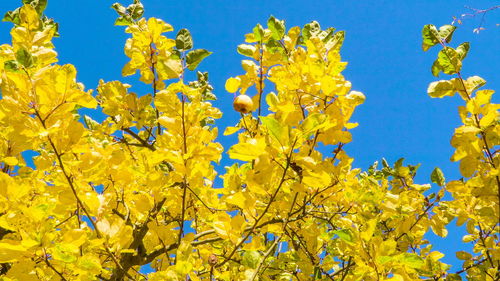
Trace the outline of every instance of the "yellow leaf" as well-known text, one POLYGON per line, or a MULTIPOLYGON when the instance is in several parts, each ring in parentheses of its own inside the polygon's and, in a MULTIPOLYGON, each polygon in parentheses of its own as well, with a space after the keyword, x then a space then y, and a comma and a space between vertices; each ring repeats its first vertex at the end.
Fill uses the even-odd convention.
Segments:
POLYGON ((179 281, 184 279, 179 279, 178 275, 174 270, 170 269, 169 269, 165 271, 160 271, 148 274, 148 280, 151 281, 179 281))
POLYGON ((67 244, 71 244, 76 247, 78 247, 85 243, 87 240, 87 234, 84 230, 80 229, 72 229, 65 233, 62 238, 62 241, 67 244))
POLYGON ((264 153, 265 146, 265 142, 262 140, 252 139, 245 143, 239 143, 231 147, 228 152, 230 158, 245 161, 250 161, 257 158, 260 155, 264 153))
POLYGON ((476 92, 476 96, 474 98, 475 102, 480 106, 490 103, 491 98, 495 91, 491 90, 480 90, 476 92))
POLYGON ((149 18, 147 22, 148 30, 151 34, 153 37, 153 41, 156 42, 161 34, 162 33, 170 31, 174 30, 173 29, 173 27, 169 24, 165 23, 163 20, 152 17, 153 18, 149 18))
POLYGON ((235 133, 240 130, 240 127, 233 127, 229 126, 228 128, 227 126, 223 134, 224 136, 231 135, 235 133))
POLYGON ((242 80, 238 77, 234 78, 233 76, 226 81, 225 86, 226 91, 227 91, 230 93, 235 93, 238 89, 240 85, 241 81, 242 80))
POLYGON ((187 274, 192 270, 193 266, 189 261, 181 260, 177 260, 177 262, 175 265, 175 270, 178 274, 182 275, 186 275, 187 274))
POLYGON ((123 249, 119 252, 122 254, 127 253, 131 253, 133 254, 137 252, 135 249, 123 249))
POLYGON ((221 237, 225 239, 229 238, 230 226, 231 220, 230 216, 226 213, 220 213, 215 220, 212 225, 216 233, 221 237))
POLYGON ((267 94, 265 100, 266 98, 266 103, 268 104, 270 112, 271 111, 276 112, 277 110, 277 108, 276 107, 279 101, 278 97, 277 96, 274 92, 270 92, 272 93, 267 94))
POLYGON ((446 96, 452 96, 458 91, 456 90, 453 81, 445 80, 441 80, 439 81, 433 82, 429 84, 427 91, 430 97, 437 98, 442 98, 446 96))
POLYGON ((463 158, 460 162, 459 168, 462 175, 467 178, 472 176, 475 172, 477 169, 478 162, 477 159, 471 156, 466 156, 468 157, 463 158))
POLYGON ((181 61, 177 59, 167 59, 165 60, 161 60, 159 64, 157 66, 157 72, 160 77, 160 80, 163 80, 177 78, 179 77, 183 70, 181 61))
POLYGON ((446 223, 441 216, 437 215, 434 215, 430 221, 430 225, 433 232, 437 235, 442 237, 446 237, 448 233, 448 232, 445 226, 447 224, 446 223))
POLYGON ((355 123, 347 123, 345 126, 346 129, 352 129, 358 127, 359 124, 357 122, 355 123))
POLYGON ((345 97, 349 100, 351 100, 354 105, 359 105, 363 103, 366 99, 365 95, 363 93, 356 91, 352 91, 345 97))
POLYGON ((11 157, 5 157, 3 160, 4 163, 9 166, 14 166, 18 164, 18 159, 15 157, 9 156, 11 157))
POLYGON ((242 215, 237 215, 233 217, 232 216, 230 225, 231 227, 231 231, 229 237, 231 241, 235 244, 239 242, 241 238, 241 234, 242 234, 246 226, 246 222, 242 215))
POLYGON ((78 267, 93 274, 97 274, 101 272, 101 262, 99 258, 95 256, 88 254, 87 254, 78 259, 78 267))
POLYGON ((303 183, 308 186, 316 188, 320 188, 328 186, 331 182, 331 178, 329 174, 324 171, 318 170, 314 171, 310 170, 307 170, 303 172, 303 183))
POLYGON ((427 256, 430 258, 435 261, 436 261, 444 257, 445 255, 442 253, 438 251, 434 251, 432 252, 427 256))
POLYGON ((225 199, 226 203, 232 204, 237 206, 242 209, 246 208, 245 207, 245 197, 243 193, 243 191, 240 191, 226 197, 225 199))
POLYGON ((498 122, 499 116, 499 112, 496 110, 489 110, 487 114, 483 116, 480 120, 480 126, 483 128, 485 128, 491 125, 492 123, 497 122, 498 122))
POLYGON ((457 252, 456 253, 456 257, 461 260, 468 260, 472 258, 472 255, 470 253, 463 251, 459 251, 457 252))
POLYGON ((201 280, 196 273, 190 273, 189 276, 189 280, 195 281, 199 281, 201 280))
POLYGON ((30 30, 35 30, 38 28, 39 24, 39 16, 37 12, 33 6, 29 4, 26 4, 22 7, 21 7, 19 15, 20 15, 21 25, 28 28, 30 30))
POLYGON ((26 252, 26 248, 18 243, 17 241, 9 241, 5 239, 1 241, 7 241, 6 243, 0 242, 0 263, 2 263, 13 262, 22 258, 23 254, 27 253, 26 252))
POLYGON ((366 224, 365 229, 362 233, 361 231, 361 238, 366 241, 367 241, 371 240, 377 224, 377 219, 370 219, 366 224))

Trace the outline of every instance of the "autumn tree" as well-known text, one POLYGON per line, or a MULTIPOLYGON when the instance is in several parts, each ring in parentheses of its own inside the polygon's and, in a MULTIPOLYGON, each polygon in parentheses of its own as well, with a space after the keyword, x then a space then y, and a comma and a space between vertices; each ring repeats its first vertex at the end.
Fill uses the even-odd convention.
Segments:
POLYGON ((402 159, 391 165, 383 159, 380 168, 376 163, 366 171, 352 168, 353 159, 342 149, 352 141, 350 131, 359 124, 349 121, 354 111, 366 99, 362 93, 351 90, 351 83, 341 74, 346 65, 339 56, 345 33, 332 28, 322 29, 317 22, 287 29, 283 21, 270 16, 266 28, 258 23, 237 51, 244 56, 242 74, 227 79, 226 91, 242 95, 241 118, 234 127, 225 128, 224 135, 238 134, 238 142, 227 149, 228 156, 236 161, 219 176, 215 168, 225 149, 215 141, 220 132, 213 122, 223 114, 210 103, 215 97, 207 73, 197 71, 195 81, 187 80, 210 51, 195 48, 189 30, 180 29, 173 39, 166 37, 174 28, 160 19, 143 17, 143 7, 139 0, 126 7, 117 3, 112 6, 118 13, 117 25, 124 26, 130 37, 125 44, 125 54, 131 59, 123 68, 123 76, 137 75, 140 81, 150 86, 149 93, 132 93, 129 85, 118 81, 101 81, 94 92, 76 81, 76 69, 71 65, 59 65, 51 40, 58 35, 56 23, 44 15, 46 0, 23 0, 23 6, 6 14, 4 20, 12 22, 12 43, 0 46, 0 163, 0 280, 7 280, 431 280, 500 280, 498 146, 500 142, 498 105, 491 103, 492 90, 478 90, 486 81, 476 76, 465 79, 459 70, 469 49, 468 42, 453 48, 449 45, 455 27, 426 25, 423 31, 424 51, 435 45, 443 47, 431 69, 433 74, 445 73, 456 77, 431 83, 428 90, 430 97, 452 96, 457 92, 466 104, 458 109, 464 125, 456 129, 451 143, 457 149, 451 161, 459 161, 463 178, 447 182, 439 168, 430 175, 434 186, 413 182, 419 165, 405 165, 402 159), (462 241, 473 244, 473 252, 467 252, 457 245, 457 257, 464 260, 463 269, 454 273, 440 260, 445 254, 434 250, 424 235, 430 231, 443 237, 447 235, 446 225, 455 218, 469 231, 462 241), (83 107, 102 112, 107 117, 101 123, 79 112, 83 107), (223 178, 223 186, 214 186, 215 177, 223 178), (454 197, 449 201, 442 200, 447 192, 454 197), (151 272, 140 271, 146 264, 152 268, 151 272), (34 165, 27 165, 26 157, 33 158, 34 165))

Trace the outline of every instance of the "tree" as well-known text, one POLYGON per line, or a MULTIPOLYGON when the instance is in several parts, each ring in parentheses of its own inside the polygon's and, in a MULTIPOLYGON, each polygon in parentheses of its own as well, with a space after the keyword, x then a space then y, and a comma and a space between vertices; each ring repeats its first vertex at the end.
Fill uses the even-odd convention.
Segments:
POLYGON ((125 45, 125 53, 130 59, 123 69, 124 77, 138 73, 141 81, 151 86, 151 94, 137 94, 129 91, 130 86, 117 81, 100 82, 95 94, 76 81, 76 69, 71 65, 59 65, 51 40, 57 33, 57 24, 43 14, 47 1, 27 0, 22 7, 6 14, 5 19, 13 23, 12 44, 0 46, 0 111, 2 172, 0 176, 0 257, 2 280, 420 280, 461 280, 461 274, 472 280, 500 280, 499 217, 500 184, 498 174, 499 117, 497 105, 491 103, 492 90, 477 90, 486 83, 480 77, 462 78, 460 68, 469 48, 468 42, 453 48, 449 46, 455 27, 426 25, 423 31, 423 50, 439 44, 442 48, 431 70, 435 76, 443 72, 457 77, 431 83, 428 90, 430 97, 459 95, 467 104, 458 109, 464 125, 456 129, 451 144, 457 149, 451 160, 459 162, 463 179, 447 182, 437 167, 430 178, 440 188, 434 193, 431 184, 418 184, 413 181, 419 165, 404 165, 402 158, 392 165, 383 160, 380 169, 376 163, 367 171, 351 168, 352 160, 343 149, 351 140, 350 130, 358 125, 349 121, 356 107, 364 102, 364 94, 351 90, 351 83, 340 74, 346 66, 339 54, 345 34, 332 28, 323 30, 317 22, 287 29, 284 22, 270 16, 266 29, 258 23, 237 51, 248 58, 242 61, 244 74, 227 79, 227 92, 245 94, 250 87, 256 87, 252 112, 243 114, 237 126, 225 128, 224 135, 238 133, 238 142, 229 148, 228 155, 237 161, 222 175, 223 187, 213 186, 217 174, 213 165, 221 159, 223 147, 215 141, 219 129, 212 124, 222 113, 209 102, 215 98, 206 73, 196 72, 196 81, 187 81, 186 74, 197 69, 200 62, 211 53, 205 49, 195 49, 189 31, 181 28, 173 40, 165 36, 174 28, 160 19, 143 17, 143 5, 137 0, 127 8, 117 3, 112 6, 120 14, 115 24, 126 26, 126 32, 131 34, 125 45), (440 261, 444 254, 433 250, 424 236, 429 231, 446 237, 446 225, 455 218, 470 232, 463 240, 473 245, 473 252, 460 251, 455 254, 465 262, 460 272, 448 272, 449 266, 440 261), (107 117, 102 123, 78 112, 81 107, 100 109, 107 117), (152 273, 140 273, 143 265, 151 265, 152 273), (33 158, 34 166, 26 165, 26 157, 33 158), (454 197, 449 202, 443 199, 448 192, 454 197), (276 92, 267 91, 273 84, 276 92))

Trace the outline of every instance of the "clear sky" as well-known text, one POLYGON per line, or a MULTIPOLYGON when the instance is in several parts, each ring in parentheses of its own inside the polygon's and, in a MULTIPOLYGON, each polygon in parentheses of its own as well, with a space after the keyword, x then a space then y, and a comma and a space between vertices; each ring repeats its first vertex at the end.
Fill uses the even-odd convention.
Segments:
MULTIPOLYGON (((330 27, 346 31, 346 38, 341 53, 348 66, 344 73, 345 77, 352 82, 353 89, 364 93, 367 98, 365 104, 358 107, 353 119, 361 125, 353 130, 353 142, 345 146, 349 155, 355 158, 354 166, 365 168, 383 156, 391 163, 404 156, 408 164, 422 164, 417 177, 419 183, 427 183, 433 167, 440 166, 448 180, 459 179, 458 165, 449 161, 453 151, 449 141, 455 128, 460 125, 457 109, 459 98, 432 99, 425 94, 428 84, 437 79, 431 75, 430 68, 437 54, 437 48, 425 53, 421 50, 421 32, 423 25, 431 23, 438 26, 451 23, 453 17, 470 11, 465 7, 484 8, 498 5, 499 1, 473 0, 379 1, 297 0, 278 1, 266 0, 238 1, 208 0, 203 1, 189 0, 176 1, 158 0, 143 0, 147 17, 158 17, 173 25, 176 30, 168 35, 172 39, 180 28, 188 28, 193 35, 195 48, 203 48, 215 52, 198 67, 203 71, 208 71, 218 99, 214 104, 224 112, 223 119, 216 121, 221 133, 226 126, 236 124, 239 116, 232 109, 232 95, 224 91, 224 83, 228 77, 243 74, 240 63, 243 57, 236 52, 236 45, 243 43, 244 37, 258 22, 265 24, 270 14, 286 21, 287 27, 301 26, 315 19, 325 28, 330 27)), ((114 1, 102 0, 50 0, 46 13, 60 24, 60 36, 55 42, 61 64, 72 63, 78 68, 78 80, 90 88, 95 88, 100 80, 121 80, 134 85, 133 89, 142 94, 148 93, 149 88, 142 87, 136 78, 121 78, 121 68, 128 61, 122 50, 127 36, 123 27, 112 26, 117 15, 110 7, 114 1)), ((467 41, 472 44, 462 72, 465 77, 478 75, 487 80, 487 88, 500 90, 500 27, 495 26, 500 22, 500 9, 486 15, 484 25, 487 29, 478 34, 471 32, 480 23, 479 18, 466 20, 456 31, 451 46, 467 41)), ((454 270, 462 264, 454 257, 464 231, 453 229, 452 224, 450 234, 446 239, 431 237, 436 249, 446 253, 445 262, 454 264, 454 270)), ((10 23, 0 23, 0 44, 10 43, 10 23)), ((0 14, 20 6, 21 0, 0 0, 0 14)), ((236 139, 222 136, 219 140, 227 150, 236 139)), ((225 154, 219 172, 230 162, 225 154)), ((498 95, 492 99, 499 103, 498 95)), ((130 3, 123 0, 125 6, 130 3)))

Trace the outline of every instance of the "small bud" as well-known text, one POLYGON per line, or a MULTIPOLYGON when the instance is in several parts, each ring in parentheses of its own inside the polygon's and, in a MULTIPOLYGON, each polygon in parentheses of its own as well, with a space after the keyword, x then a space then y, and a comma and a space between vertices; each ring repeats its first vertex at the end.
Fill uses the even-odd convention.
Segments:
POLYGON ((208 258, 208 261, 209 265, 213 267, 214 266, 218 263, 218 259, 216 255, 215 254, 211 254, 208 258))

